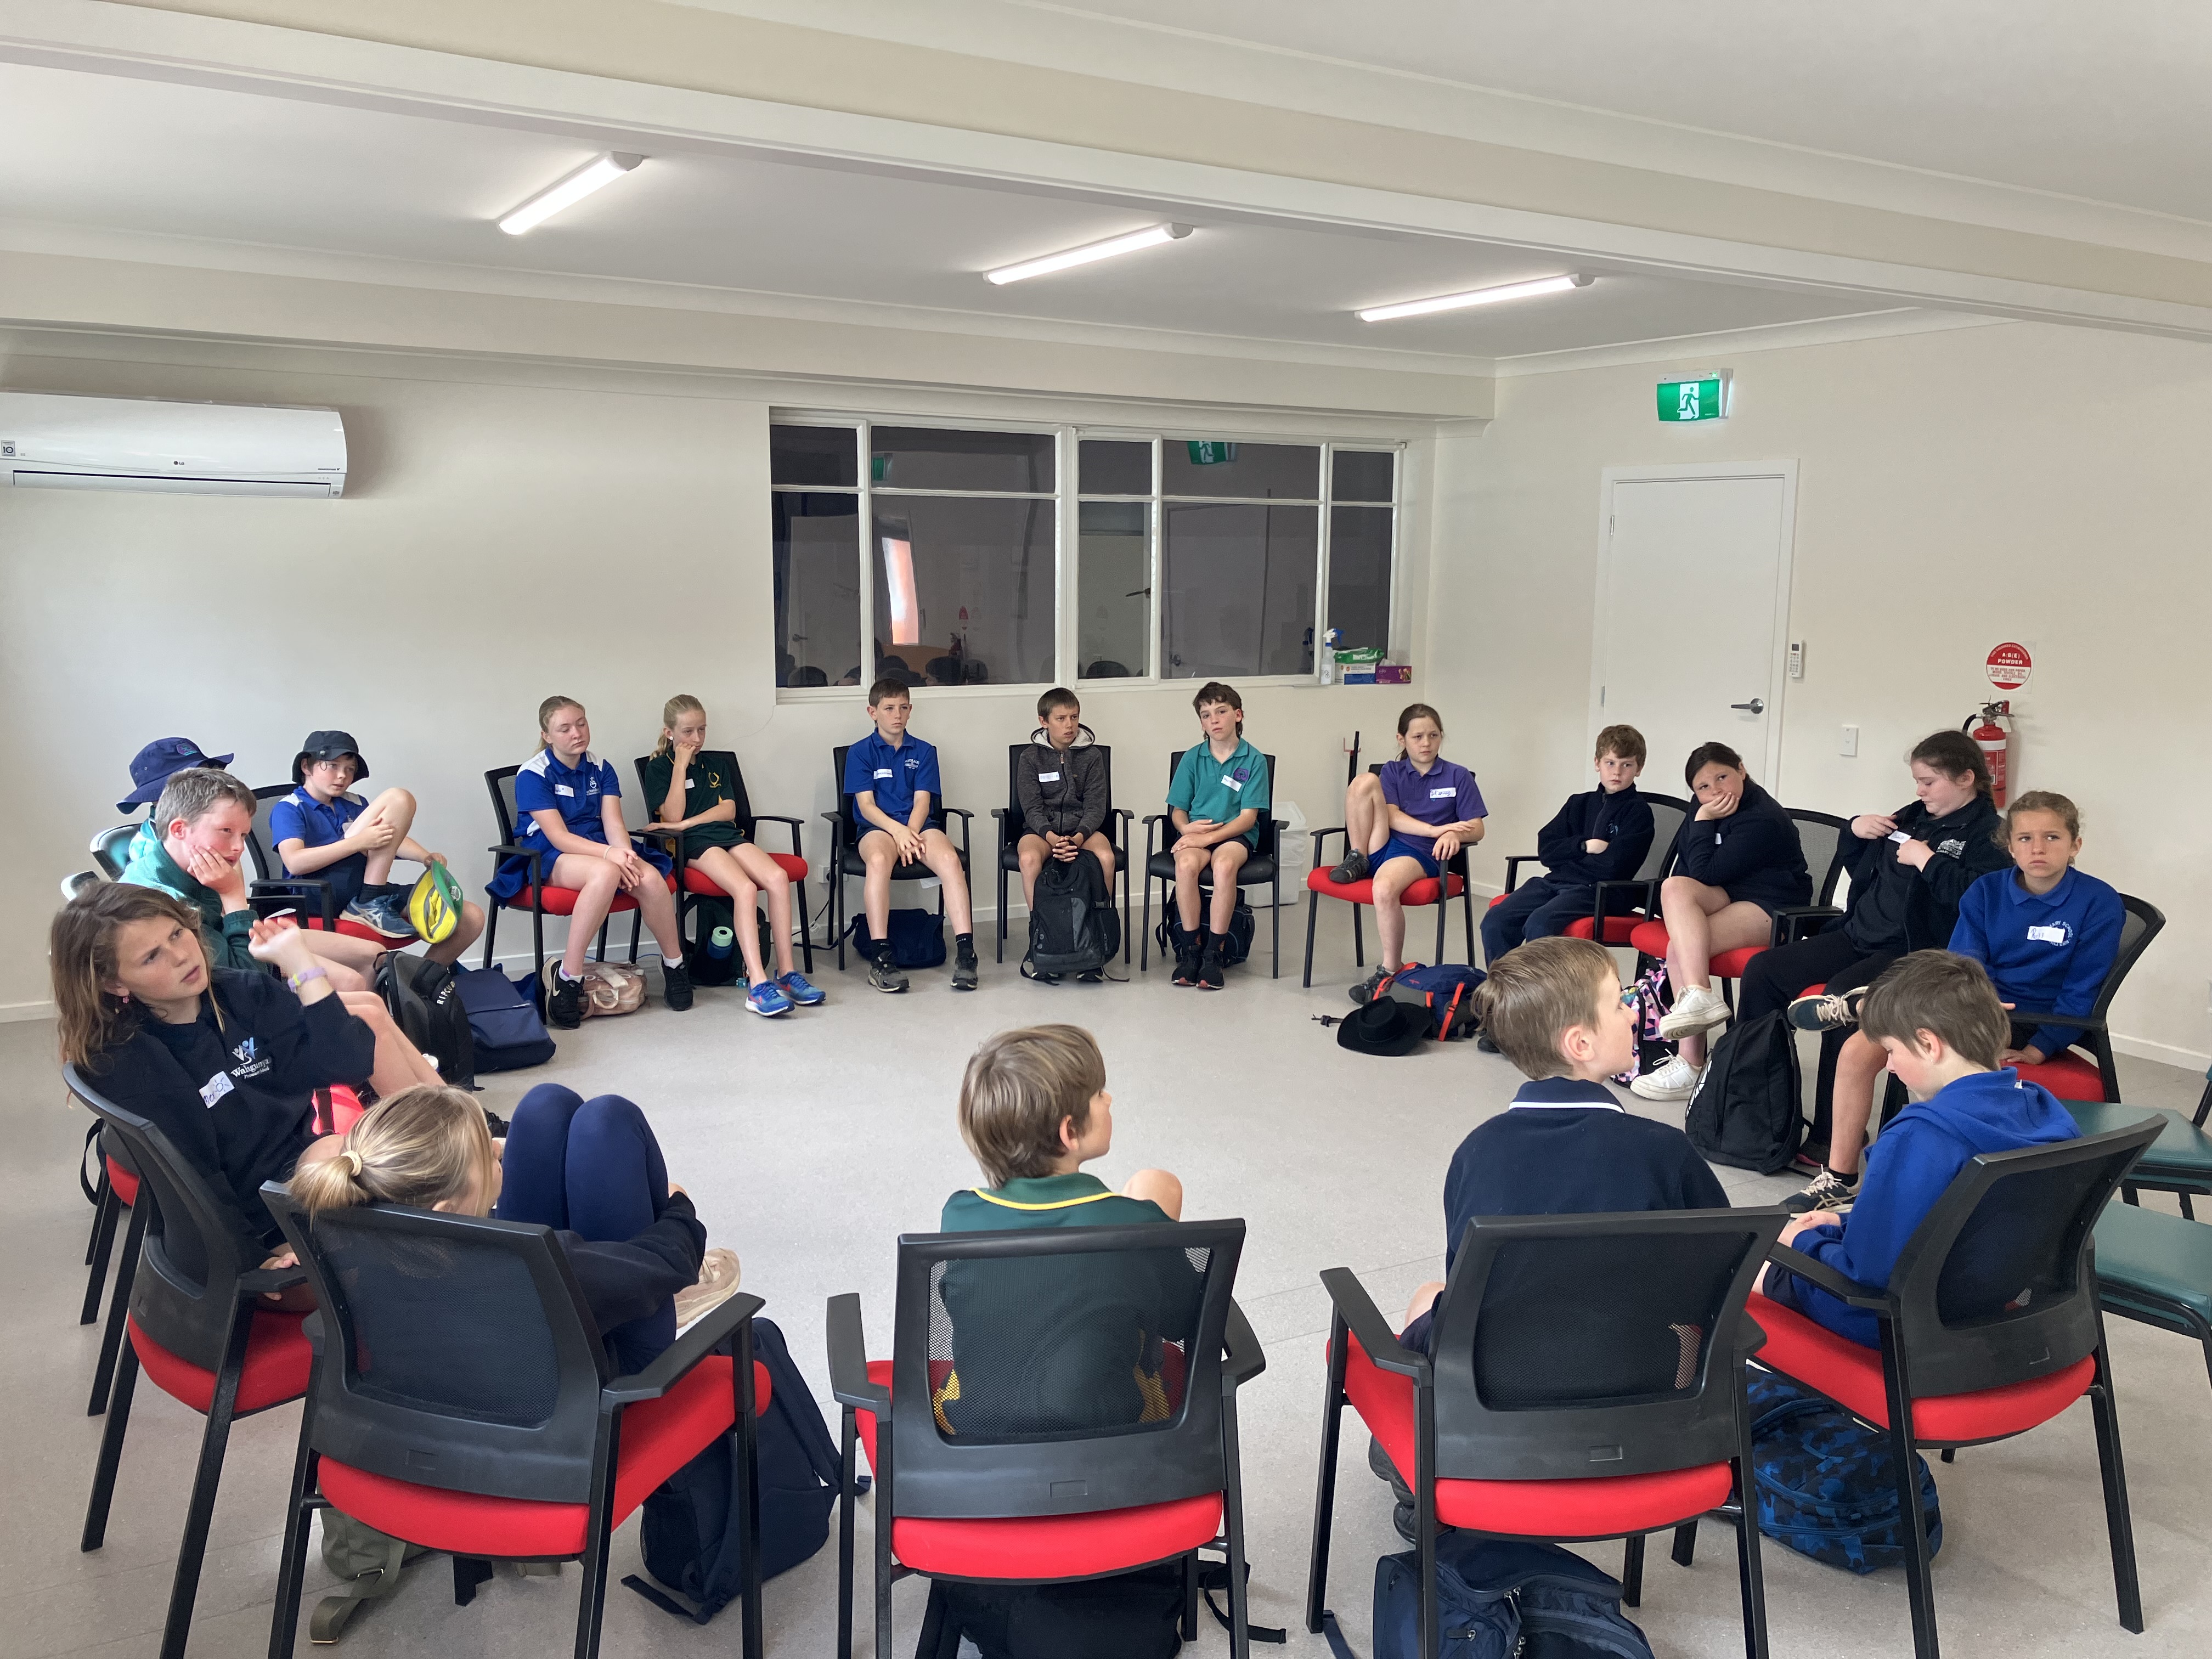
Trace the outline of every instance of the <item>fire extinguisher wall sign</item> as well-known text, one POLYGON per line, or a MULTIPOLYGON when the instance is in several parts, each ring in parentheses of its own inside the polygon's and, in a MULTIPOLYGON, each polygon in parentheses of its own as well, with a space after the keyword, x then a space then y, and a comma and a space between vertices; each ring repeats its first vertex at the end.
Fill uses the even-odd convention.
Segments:
POLYGON ((2006 692, 2018 691, 2027 686, 2033 673, 2033 656, 2026 646, 2014 641, 2004 641, 1994 647, 1984 659, 1987 680, 1993 689, 2006 692))

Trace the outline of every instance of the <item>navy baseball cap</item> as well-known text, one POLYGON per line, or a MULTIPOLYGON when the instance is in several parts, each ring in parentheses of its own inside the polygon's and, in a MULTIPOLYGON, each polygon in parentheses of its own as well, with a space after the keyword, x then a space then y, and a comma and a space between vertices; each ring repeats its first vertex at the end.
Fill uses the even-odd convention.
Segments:
POLYGON ((134 791, 118 804, 117 811, 127 812, 135 806, 156 802, 168 778, 178 770, 198 768, 221 769, 228 768, 235 755, 209 757, 190 738, 172 737, 155 740, 141 749, 130 764, 134 791))
POLYGON ((302 783, 306 769, 311 763, 350 757, 356 762, 356 782, 368 776, 368 765, 361 755, 351 734, 340 730, 320 730, 310 733, 293 763, 292 775, 295 784, 302 783))

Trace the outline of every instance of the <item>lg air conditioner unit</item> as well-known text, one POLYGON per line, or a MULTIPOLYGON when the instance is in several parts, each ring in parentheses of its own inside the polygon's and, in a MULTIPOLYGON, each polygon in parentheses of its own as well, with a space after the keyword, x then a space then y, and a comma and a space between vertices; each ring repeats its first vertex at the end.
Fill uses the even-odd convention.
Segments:
POLYGON ((0 392, 0 482, 15 487, 330 498, 343 495, 346 478, 346 446, 341 416, 333 410, 252 406, 0 392))

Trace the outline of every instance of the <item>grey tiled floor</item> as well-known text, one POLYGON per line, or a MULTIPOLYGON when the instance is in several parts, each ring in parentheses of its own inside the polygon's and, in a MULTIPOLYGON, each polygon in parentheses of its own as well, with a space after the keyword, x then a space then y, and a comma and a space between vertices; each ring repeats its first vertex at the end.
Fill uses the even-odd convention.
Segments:
MULTIPOLYGON (((1386 1063, 1347 1056, 1309 1016, 1344 1010, 1350 943, 1340 909, 1324 918, 1324 971, 1313 992, 1249 968, 1218 997, 1171 989, 1158 971, 1128 986, 1040 988, 987 963, 982 989, 963 998, 927 973, 906 997, 882 997, 825 964, 828 1006, 773 1023, 747 1016, 732 992, 709 992, 684 1017, 655 1007, 562 1036, 558 1060, 541 1071, 489 1079, 486 1103, 501 1109, 540 1079, 629 1094, 645 1105, 717 1242, 730 1244, 823 1398, 822 1308, 830 1294, 862 1291, 874 1348, 888 1346, 894 1234, 932 1228, 945 1194, 975 1179, 953 1127, 953 1099, 964 1057, 991 1030, 1051 1018, 1078 1020, 1099 1035, 1116 1101, 1116 1147, 1100 1171, 1116 1182, 1144 1163, 1174 1168, 1187 1183, 1189 1214, 1241 1214, 1250 1224, 1239 1294, 1270 1359, 1242 1401, 1255 1617, 1292 1626, 1290 1653, 1327 1651, 1299 1627, 1318 1432, 1325 1267, 1352 1266, 1394 1316, 1413 1285, 1441 1271, 1440 1175, 1460 1137, 1510 1097, 1516 1079, 1502 1061, 1462 1045, 1386 1063)), ((150 1388, 141 1389, 106 1548, 81 1555, 76 1543, 100 1426, 82 1413, 96 1334, 75 1323, 87 1212, 70 1171, 86 1120, 64 1107, 45 1024, 0 1026, 0 1073, 14 1082, 0 1108, 9 1155, 0 1170, 0 1330, 9 1376, 0 1431, 0 1655, 154 1654, 200 1420, 150 1388)), ((2212 1395, 2197 1348, 2179 1338, 2118 1322, 2112 1333, 2149 1631, 2133 1639, 2115 1623, 2087 1407, 1939 1471, 1947 1533, 1936 1573, 1942 1631, 1951 1654, 2085 1656, 2206 1653, 2212 1641, 2212 1395)), ((289 1407, 240 1424, 233 1439, 191 1650, 203 1659, 265 1651, 281 1505, 299 1414, 289 1407)), ((537 1659, 570 1641, 576 1576, 526 1580, 505 1569, 468 1609, 453 1607, 442 1562, 432 1561, 356 1622, 342 1645, 356 1659, 442 1650, 537 1659)), ((1765 1555, 1776 1654, 1898 1655, 1910 1644, 1901 1582, 1893 1571, 1860 1580, 1770 1547, 1765 1555)), ((1695 1567, 1684 1572, 1655 1552, 1638 1618, 1662 1655, 1740 1653, 1731 1546, 1710 1525, 1695 1567)), ((1372 1561, 1398 1545, 1358 1433, 1347 1434, 1331 1598, 1363 1653, 1372 1561)), ((826 1656, 834 1649, 835 1547, 768 1586, 765 1616, 772 1653, 826 1656)), ((605 1626, 607 1653, 678 1656, 735 1650, 736 1614, 700 1630, 615 1589, 605 1626)), ((2189 1105, 2200 1085, 2191 1073, 2124 1060, 2129 1097, 2148 1105, 2189 1105)), ((1794 1183, 1723 1170, 1732 1195, 1758 1202, 1794 1183)), ((899 1650, 909 1653, 925 1592, 899 1589, 899 1650)), ((637 1569, 635 1522, 618 1537, 613 1577, 637 1569)), ((1226 1651, 1209 1620, 1198 1649, 1226 1651)), ((1590 1553, 1617 1571, 1617 1546, 1590 1553)))

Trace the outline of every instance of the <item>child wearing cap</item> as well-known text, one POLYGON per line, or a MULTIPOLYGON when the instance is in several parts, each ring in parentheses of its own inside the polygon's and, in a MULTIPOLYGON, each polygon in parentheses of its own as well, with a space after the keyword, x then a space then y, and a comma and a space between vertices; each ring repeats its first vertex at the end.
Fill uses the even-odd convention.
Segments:
MULTIPOLYGON (((270 808, 270 832, 288 876, 316 877, 331 884, 335 905, 344 916, 397 940, 409 939, 415 932, 407 911, 409 884, 391 882, 392 866, 400 859, 427 866, 445 863, 443 855, 422 848, 410 835, 416 808, 416 798, 404 788, 386 787, 371 801, 349 792, 352 784, 368 776, 368 768, 351 735, 340 730, 312 732, 291 765, 295 791, 270 808)), ((451 965, 483 931, 482 908, 467 902, 452 934, 427 950, 429 959, 451 965)))
POLYGON ((149 805, 157 800, 168 778, 179 770, 195 769, 221 771, 228 769, 235 755, 207 756, 195 741, 184 738, 166 738, 148 744, 134 757, 130 768, 134 790, 116 805, 118 811, 128 814, 138 805, 149 805))
POLYGON ((879 992, 899 993, 908 988, 887 937, 892 874, 899 867, 921 863, 942 881, 945 903, 957 938, 951 988, 963 992, 976 989, 978 978, 970 896, 958 851, 944 831, 937 749, 907 731, 914 706, 904 680, 887 674, 871 685, 867 708, 875 731, 848 750, 842 789, 852 798, 857 848, 865 863, 864 908, 875 953, 868 982, 879 992))
POLYGON ((1186 942, 1178 954, 1172 983, 1217 991, 1225 985, 1223 957, 1237 898, 1237 875, 1258 842, 1260 822, 1272 803, 1267 760, 1243 736, 1243 707, 1235 688, 1217 681, 1202 685, 1192 702, 1206 741, 1183 751, 1171 780, 1166 804, 1176 836, 1168 849, 1174 858, 1176 902, 1186 942), (1212 886, 1210 913, 1201 919, 1200 884, 1208 879, 1212 886))

